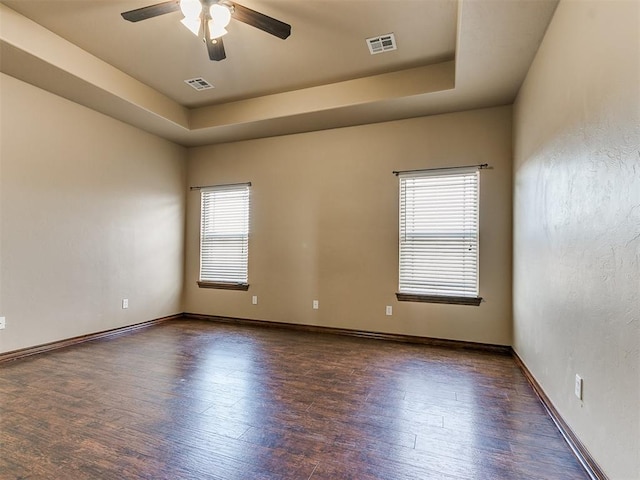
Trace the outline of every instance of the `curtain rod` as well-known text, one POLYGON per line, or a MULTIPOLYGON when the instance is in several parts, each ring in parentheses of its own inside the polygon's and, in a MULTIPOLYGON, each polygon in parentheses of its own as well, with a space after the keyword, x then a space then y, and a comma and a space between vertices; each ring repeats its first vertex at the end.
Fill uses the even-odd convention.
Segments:
POLYGON ((446 170, 457 169, 474 168, 475 167, 479 169, 485 169, 490 168, 488 164, 484 163, 485 164, 471 165, 463 166, 445 167, 441 167, 421 169, 410 170, 400 171, 393 171, 392 173, 397 176, 400 174, 420 172, 429 171, 446 170))
POLYGON ((251 182, 242 182, 244 183, 223 184, 214 185, 198 186, 192 186, 188 188, 191 190, 199 190, 208 188, 221 187, 229 187, 246 185, 247 186, 252 186, 251 182))

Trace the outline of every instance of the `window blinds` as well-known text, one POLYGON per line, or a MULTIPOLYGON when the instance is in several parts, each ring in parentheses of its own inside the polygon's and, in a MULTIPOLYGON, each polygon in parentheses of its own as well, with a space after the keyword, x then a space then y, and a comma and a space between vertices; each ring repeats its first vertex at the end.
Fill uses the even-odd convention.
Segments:
POLYGON ((400 174, 400 245, 399 292, 411 294, 443 296, 478 297, 478 259, 479 173, 477 168, 417 172, 400 174))
POLYGON ((201 190, 201 230, 200 253, 200 281, 242 284, 248 283, 248 245, 249 223, 250 184, 245 184, 211 187, 201 190))

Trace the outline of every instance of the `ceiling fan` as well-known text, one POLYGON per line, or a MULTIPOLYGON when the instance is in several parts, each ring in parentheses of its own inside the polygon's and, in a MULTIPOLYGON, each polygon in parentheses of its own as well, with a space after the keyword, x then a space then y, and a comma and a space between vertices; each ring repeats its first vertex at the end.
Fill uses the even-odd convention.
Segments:
POLYGON ((261 30, 282 39, 289 37, 291 33, 291 26, 281 21, 228 0, 172 0, 121 13, 124 19, 132 22, 136 22, 180 10, 185 15, 181 23, 197 36, 201 35, 207 47, 209 58, 214 61, 219 61, 226 58, 222 37, 227 33, 226 27, 232 18, 261 30))

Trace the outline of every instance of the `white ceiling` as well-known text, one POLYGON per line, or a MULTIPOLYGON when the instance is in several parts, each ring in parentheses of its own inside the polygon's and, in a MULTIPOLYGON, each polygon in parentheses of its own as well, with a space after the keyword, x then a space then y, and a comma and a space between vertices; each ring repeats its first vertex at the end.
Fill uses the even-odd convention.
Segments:
POLYGON ((238 3, 293 25, 291 36, 284 41, 233 19, 224 40, 227 58, 219 62, 209 61, 205 45, 180 24, 180 11, 135 23, 124 21, 119 13, 158 2, 151 0, 3 0, 0 4, 0 71, 184 145, 198 145, 376 122, 512 103, 553 13, 558 0, 243 0, 238 3), (394 32, 399 50, 371 56, 365 38, 394 32), (197 92, 184 83, 184 79, 202 77, 215 85, 214 89, 197 92))

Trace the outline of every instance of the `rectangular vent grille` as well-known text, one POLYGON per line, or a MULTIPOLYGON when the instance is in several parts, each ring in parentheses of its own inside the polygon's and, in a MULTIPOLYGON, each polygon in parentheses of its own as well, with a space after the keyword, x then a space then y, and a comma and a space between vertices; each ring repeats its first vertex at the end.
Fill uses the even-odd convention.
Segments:
POLYGON ((397 48, 394 35, 393 33, 383 35, 366 39, 369 50, 372 55, 389 51, 396 50, 397 48))
POLYGON ((214 88, 214 86, 201 77, 197 77, 199 78, 195 78, 186 80, 184 81, 193 88, 198 91, 214 88))

